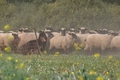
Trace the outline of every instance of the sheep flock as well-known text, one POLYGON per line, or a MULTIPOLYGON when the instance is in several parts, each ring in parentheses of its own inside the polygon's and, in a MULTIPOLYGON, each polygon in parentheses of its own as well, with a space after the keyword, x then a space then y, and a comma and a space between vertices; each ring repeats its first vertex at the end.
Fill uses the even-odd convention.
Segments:
POLYGON ((119 53, 120 47, 120 31, 119 31, 104 29, 90 30, 84 27, 76 28, 65 28, 55 29, 50 26, 47 27, 46 26, 44 30, 36 31, 35 29, 31 30, 28 28, 21 28, 17 31, 11 31, 5 32, 1 30, 0 33, 0 50, 2 51, 6 51, 6 47, 10 47, 11 51, 16 54, 30 54, 35 53, 33 54, 40 53, 45 51, 49 54, 51 53, 60 52, 66 54, 68 54, 76 50, 80 50, 84 51, 88 53, 91 52, 96 51, 100 53, 107 51, 111 52, 112 51, 118 51, 119 53), (79 47, 77 46, 80 45, 79 47))

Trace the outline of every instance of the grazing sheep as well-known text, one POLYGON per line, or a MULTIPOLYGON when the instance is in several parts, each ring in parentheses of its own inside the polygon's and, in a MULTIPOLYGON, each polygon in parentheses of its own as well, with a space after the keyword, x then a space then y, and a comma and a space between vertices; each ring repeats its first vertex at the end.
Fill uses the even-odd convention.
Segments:
POLYGON ((88 50, 88 47, 91 52, 93 48, 99 48, 103 51, 107 48, 111 47, 110 46, 111 41, 113 37, 112 35, 104 34, 92 34, 88 35, 85 41, 86 41, 86 48, 85 46, 84 50, 88 50))
POLYGON ((13 41, 17 38, 15 37, 19 35, 12 33, 0 33, 0 46, 1 50, 5 50, 3 49, 8 46, 12 46, 13 41))
POLYGON ((97 30, 94 30, 98 32, 96 33, 103 34, 108 34, 108 29, 101 29, 97 30))
POLYGON ((11 50, 15 53, 19 53, 18 52, 17 48, 20 41, 20 39, 18 35, 19 34, 13 33, 12 35, 14 36, 14 40, 12 42, 10 46, 11 46, 11 50))
POLYGON ((75 41, 78 45, 82 44, 82 48, 84 48, 86 44, 85 41, 87 36, 91 34, 75 34, 77 35, 77 39, 75 41))
POLYGON ((49 50, 50 50, 54 47, 57 49, 63 49, 66 53, 67 51, 71 46, 72 48, 72 46, 74 42, 77 37, 74 33, 67 33, 67 35, 65 36, 56 36, 52 38, 51 37, 50 44, 49 50))
POLYGON ((31 40, 20 47, 21 52, 24 54, 37 53, 40 51, 38 50, 44 51, 45 49, 47 38, 45 33, 43 32, 45 31, 39 31, 39 35, 37 40, 35 39, 36 40, 31 40))
POLYGON ((65 36, 66 35, 66 31, 67 29, 65 28, 61 28, 60 30, 59 28, 59 32, 53 32, 51 33, 55 36, 65 36))
POLYGON ((80 34, 85 34, 85 32, 89 29, 87 29, 83 27, 79 28, 78 27, 79 31, 80 34))
MULTIPOLYGON (((18 45, 18 49, 19 48, 23 45, 30 41, 31 40, 35 40, 36 39, 35 34, 34 32, 30 32, 32 33, 20 33, 18 36, 20 37, 20 41, 18 45)), ((39 33, 35 33, 37 34, 37 38, 39 34, 39 33)))
POLYGON ((120 50, 120 36, 115 36, 112 40, 110 46, 110 48, 115 48, 119 50, 120 50))

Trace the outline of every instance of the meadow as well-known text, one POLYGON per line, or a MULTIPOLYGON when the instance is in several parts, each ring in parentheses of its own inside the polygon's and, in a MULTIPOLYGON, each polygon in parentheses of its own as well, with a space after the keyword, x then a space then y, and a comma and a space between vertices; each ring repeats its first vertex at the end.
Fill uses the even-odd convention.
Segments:
POLYGON ((53 54, 49 54, 44 51, 41 55, 34 54, 30 55, 15 54, 6 52, 1 52, 0 55, 0 80, 120 80, 120 56, 116 55, 103 55, 99 53, 95 53, 90 55, 84 55, 86 54, 82 51, 75 51, 69 54, 62 54, 58 52, 56 52, 53 54))

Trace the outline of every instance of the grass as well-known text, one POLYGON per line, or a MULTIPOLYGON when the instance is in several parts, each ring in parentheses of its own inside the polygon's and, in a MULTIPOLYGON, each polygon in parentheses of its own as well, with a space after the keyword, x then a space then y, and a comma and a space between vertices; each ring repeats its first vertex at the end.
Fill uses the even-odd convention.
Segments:
POLYGON ((101 55, 98 53, 91 55, 85 55, 82 53, 75 53, 67 55, 65 54, 57 54, 57 56, 56 56, 53 54, 43 54, 42 56, 34 55, 27 55, 15 54, 5 53, 1 53, 0 56, 0 78, 2 78, 4 80, 110 80, 119 80, 120 78, 120 56, 109 55, 105 56, 101 55))

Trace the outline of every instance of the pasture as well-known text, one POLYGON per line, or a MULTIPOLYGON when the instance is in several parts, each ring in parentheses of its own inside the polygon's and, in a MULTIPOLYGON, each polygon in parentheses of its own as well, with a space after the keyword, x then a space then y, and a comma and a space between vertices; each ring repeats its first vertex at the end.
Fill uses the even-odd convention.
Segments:
POLYGON ((16 54, 5 52, 1 52, 0 55, 0 80, 120 80, 120 57, 118 54, 114 55, 112 54, 104 55, 99 53, 95 53, 88 55, 89 54, 88 52, 86 56, 86 53, 81 50, 80 51, 76 51, 72 52, 69 54, 62 54, 58 52, 56 52, 53 54, 49 54, 44 51, 41 56, 36 54, 28 55, 16 54))

